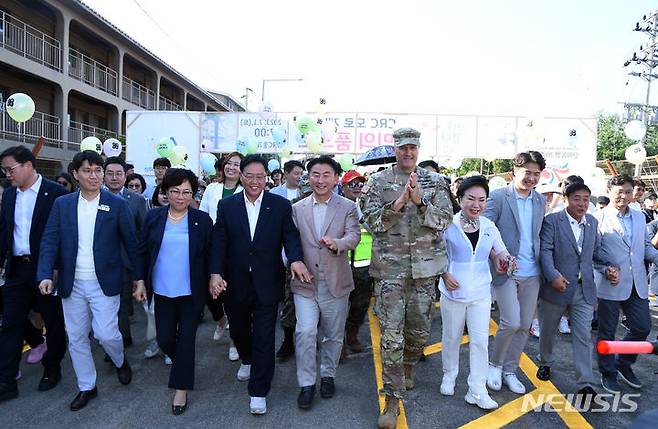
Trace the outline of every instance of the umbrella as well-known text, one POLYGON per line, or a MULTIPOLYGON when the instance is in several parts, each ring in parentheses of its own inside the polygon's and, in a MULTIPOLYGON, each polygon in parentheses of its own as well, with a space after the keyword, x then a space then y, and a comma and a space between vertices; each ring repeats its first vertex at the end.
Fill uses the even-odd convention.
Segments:
POLYGON ((381 145, 383 146, 378 146, 369 150, 360 157, 354 162, 354 165, 364 166, 391 163, 396 161, 394 149, 393 145, 381 145))

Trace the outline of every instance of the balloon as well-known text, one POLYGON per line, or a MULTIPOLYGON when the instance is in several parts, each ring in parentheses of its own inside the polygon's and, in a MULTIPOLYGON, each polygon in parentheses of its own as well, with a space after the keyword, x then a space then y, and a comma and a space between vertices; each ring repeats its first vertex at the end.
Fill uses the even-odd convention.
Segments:
POLYGON ((268 162, 268 171, 271 172, 275 170, 280 168, 280 164, 278 160, 276 159, 270 159, 268 162))
POLYGON ((645 149, 642 145, 638 144, 633 144, 627 148, 625 152, 625 156, 627 161, 636 165, 641 164, 646 160, 647 154, 645 149))
POLYGON ((315 132, 319 130, 318 124, 311 119, 307 117, 303 117, 297 119, 295 123, 296 127, 303 134, 301 135, 306 135, 310 130, 315 132))
POLYGON ((274 115, 274 110, 271 102, 270 102, 266 100, 261 103, 261 104, 259 108, 259 114, 261 118, 267 120, 267 119, 271 119, 274 115))
POLYGON ((20 123, 27 121, 32 117, 35 111, 35 104, 31 97, 23 93, 14 93, 6 100, 6 109, 9 116, 17 122, 20 123))
POLYGON ((81 141, 80 148, 81 151, 91 150, 101 154, 103 150, 103 143, 97 137, 93 136, 88 136, 81 141))
POLYGON ((172 155, 173 143, 170 138, 163 138, 157 143, 155 147, 156 151, 160 157, 168 158, 172 155))
POLYGON ((178 145, 173 148, 171 157, 169 159, 172 163, 174 165, 178 164, 179 165, 184 165, 187 160, 187 151, 186 147, 178 145))
POLYGON ((448 162, 447 166, 452 169, 456 169, 460 168, 463 162, 463 159, 459 157, 452 157, 448 162))
POLYGON ((643 139, 646 134, 646 127, 642 121, 638 120, 632 120, 627 123, 624 128, 624 132, 627 137, 632 140, 638 141, 643 139))
POLYGON ((488 152, 483 155, 483 159, 488 162, 491 162, 495 160, 496 159, 496 155, 488 152))
POLYGON ((122 143, 118 139, 112 138, 108 138, 103 144, 103 153, 108 157, 115 157, 120 155, 122 151, 122 143))
POLYGON ((477 171, 469 171, 463 176, 465 177, 469 177, 481 175, 482 174, 477 171))
POLYGON ((255 137, 251 137, 248 141, 247 150, 246 155, 252 154, 256 154, 258 151, 258 141, 255 137))
POLYGON ((206 152, 200 155, 200 164, 203 172, 210 175, 214 175, 214 173, 210 173, 215 171, 214 166, 217 160, 214 154, 206 152))
POLYGON ((339 157, 338 161, 343 171, 350 171, 353 166, 353 159, 351 155, 348 154, 344 154, 339 157))
POLYGON ((246 155, 247 153, 248 139, 245 137, 239 137, 236 143, 236 151, 243 155, 246 155))
POLYGON ((592 171, 591 175, 593 179, 601 179, 605 178, 605 170, 602 169, 604 168, 599 167, 595 167, 592 171))
POLYGON ((281 149, 281 156, 285 158, 289 157, 290 156, 292 152, 289 146, 286 146, 281 149))
POLYGON ((335 123, 329 122, 324 122, 321 127, 321 134, 323 141, 323 143, 327 143, 331 142, 334 138, 337 130, 336 127, 335 123))
POLYGON ((278 127, 273 129, 272 132, 272 136, 274 141, 278 147, 279 147, 283 146, 286 142, 286 130, 284 127, 280 126, 278 127))
POLYGON ((310 152, 315 154, 320 152, 322 147, 322 142, 320 133, 316 131, 309 131, 306 135, 306 143, 308 148, 310 152))
POLYGON ((496 189, 502 188, 508 185, 506 181, 503 177, 499 176, 493 176, 489 181, 489 187, 490 191, 496 189))

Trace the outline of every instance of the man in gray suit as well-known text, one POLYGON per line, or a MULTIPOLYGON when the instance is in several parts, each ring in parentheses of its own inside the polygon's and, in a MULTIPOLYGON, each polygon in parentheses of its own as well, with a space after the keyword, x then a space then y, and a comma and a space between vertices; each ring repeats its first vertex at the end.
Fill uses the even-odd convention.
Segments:
MULTIPOLYGON (((500 325, 494 340, 494 347, 490 363, 487 384, 491 390, 500 390, 503 382, 513 393, 524 394, 526 389, 516 376, 519 360, 528 339, 528 331, 536 308, 539 287, 541 282, 541 269, 539 261, 540 243, 539 235, 544 215, 545 203, 544 196, 534 191, 546 162, 540 152, 533 151, 518 153, 514 159, 513 181, 509 186, 492 191, 489 196, 484 215, 495 223, 510 254, 516 257, 517 262, 516 271, 508 270, 511 275, 499 274, 492 266, 492 275, 496 299, 500 310, 500 325)), ((501 267, 501 263, 492 255, 494 266, 501 267)))
POLYGON ((541 327, 540 344, 540 364, 537 374, 538 379, 546 381, 550 379, 550 368, 554 362, 553 347, 555 335, 561 317, 568 308, 573 336, 572 341, 577 383, 580 394, 592 395, 597 394, 593 388, 595 381, 593 375, 591 325, 596 297, 596 288, 594 283, 593 262, 596 250, 599 246, 598 221, 587 213, 591 191, 583 182, 576 182, 565 187, 563 200, 566 209, 545 216, 540 236, 541 244, 540 260, 545 281, 540 288, 539 322, 541 327))
POLYGON ((284 180, 282 184, 271 189, 270 192, 288 199, 290 202, 296 199, 301 195, 299 184, 300 179, 304 170, 303 164, 299 161, 295 160, 289 160, 284 165, 284 180))
MULTIPOLYGON (((125 188, 126 174, 126 164, 120 157, 108 157, 104 163, 104 184, 107 189, 114 194, 123 197, 127 202, 131 212, 137 238, 141 237, 141 228, 146 217, 147 209, 147 201, 143 196, 125 188)), ((119 329, 123 338, 124 346, 131 346, 132 340, 129 316, 133 314, 132 293, 132 276, 127 267, 131 266, 127 258, 126 252, 122 249, 122 259, 124 263, 123 284, 121 295, 118 317, 119 329)))
MULTIPOLYGON (((609 180, 607 186, 610 203, 606 208, 598 211, 594 215, 599 223, 599 232, 601 236, 600 255, 609 267, 600 269, 594 272, 598 299, 599 340, 614 340, 621 308, 626 317, 629 330, 623 341, 644 341, 652 328, 648 303, 648 288, 647 275, 644 260, 658 264, 658 251, 651 243, 651 239, 646 228, 645 218, 642 212, 630 209, 629 204, 632 200, 634 180, 629 175, 616 175, 609 180)), ((599 369, 603 388, 610 393, 620 393, 621 389, 617 380, 617 374, 628 385, 637 389, 641 388, 642 384, 632 371, 631 366, 637 359, 637 355, 599 355, 599 369)))

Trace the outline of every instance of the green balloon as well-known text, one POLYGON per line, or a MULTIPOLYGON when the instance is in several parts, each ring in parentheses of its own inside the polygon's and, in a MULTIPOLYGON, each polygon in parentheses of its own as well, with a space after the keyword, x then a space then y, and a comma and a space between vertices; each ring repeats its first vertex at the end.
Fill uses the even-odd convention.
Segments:
POLYGON ((343 154, 339 159, 339 163, 344 172, 351 170, 353 166, 353 161, 352 157, 348 154, 343 154))
POLYGON ((169 158, 173 155, 172 149, 174 145, 170 138, 164 138, 157 143, 155 147, 156 151, 160 157, 169 158))
POLYGON ((302 135, 306 135, 307 133, 311 131, 315 132, 320 130, 319 126, 316 122, 311 119, 307 117, 303 117, 298 119, 295 123, 296 126, 302 135))
POLYGON ((258 141, 253 137, 248 140, 246 151, 246 155, 255 154, 258 152, 258 141))

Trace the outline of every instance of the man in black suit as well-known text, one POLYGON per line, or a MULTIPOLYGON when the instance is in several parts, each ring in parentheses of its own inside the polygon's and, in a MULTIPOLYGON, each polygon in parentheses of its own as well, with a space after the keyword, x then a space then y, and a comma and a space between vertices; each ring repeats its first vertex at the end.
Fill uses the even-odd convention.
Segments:
MULTIPOLYGON (((131 191, 125 188, 127 165, 120 157, 108 157, 104 163, 104 184, 107 189, 114 194, 120 196, 127 201, 134 223, 136 233, 136 237, 141 237, 141 231, 147 212, 147 206, 146 199, 141 195, 131 191)), ((122 279, 123 285, 120 296, 120 304, 118 316, 119 330, 122 335, 124 347, 129 347, 133 343, 130 327, 130 321, 129 317, 133 314, 132 291, 132 285, 133 275, 130 270, 131 264, 124 249, 122 249, 122 258, 124 267, 122 279)))
POLYGON ((249 155, 241 161, 242 182, 244 191, 223 199, 218 203, 217 220, 214 227, 210 269, 210 294, 216 299, 221 292, 226 290, 226 308, 230 322, 230 332, 242 361, 237 377, 241 381, 249 380, 250 410, 252 414, 266 414, 266 397, 269 391, 274 371, 275 353, 275 326, 278 304, 283 299, 285 270, 281 257, 282 244, 294 278, 296 276, 309 284, 313 278, 304 264, 299 233, 293 222, 291 204, 287 199, 264 191, 266 180, 267 162, 260 155, 249 155))
POLYGON ((57 295, 42 296, 37 289, 36 273, 40 242, 52 206, 56 198, 67 193, 63 187, 39 175, 35 169, 35 157, 24 145, 7 148, 0 156, 1 168, 14 185, 4 192, 0 212, 0 267, 6 262, 6 284, 0 288, 3 299, 3 323, 0 333, 0 401, 15 398, 18 394, 16 379, 22 352, 25 325, 32 303, 36 301, 45 323, 47 350, 42 359, 44 373, 37 390, 46 391, 55 387, 61 379, 61 362, 66 350, 66 340, 61 300, 57 295))

